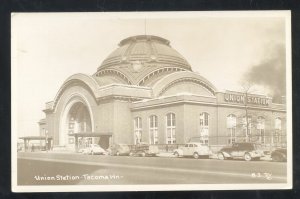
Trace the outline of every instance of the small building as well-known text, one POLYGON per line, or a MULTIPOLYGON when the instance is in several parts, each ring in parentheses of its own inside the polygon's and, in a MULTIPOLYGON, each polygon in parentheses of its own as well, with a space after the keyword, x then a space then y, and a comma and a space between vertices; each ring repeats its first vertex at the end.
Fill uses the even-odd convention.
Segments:
POLYGON ((225 145, 240 141, 247 142, 255 142, 267 145, 284 145, 286 141, 286 105, 273 103, 271 97, 260 95, 230 91, 221 92, 206 78, 193 71, 187 60, 172 48, 169 41, 161 37, 146 35, 140 35, 127 38, 121 41, 118 48, 107 57, 92 75, 80 74, 75 74, 66 79, 52 102, 45 103, 47 107, 43 110, 46 116, 40 123, 41 136, 47 132, 49 137, 53 138, 53 145, 72 149, 92 143, 96 143, 107 149, 112 143, 136 144, 140 142, 147 142, 151 144, 164 144, 172 145, 183 144, 191 140, 195 140, 212 145, 225 145))

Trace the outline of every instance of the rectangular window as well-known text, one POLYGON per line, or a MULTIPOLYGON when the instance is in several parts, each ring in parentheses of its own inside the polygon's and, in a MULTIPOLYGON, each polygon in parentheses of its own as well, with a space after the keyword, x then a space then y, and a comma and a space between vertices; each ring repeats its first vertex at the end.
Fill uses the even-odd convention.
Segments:
POLYGON ((158 144, 158 127, 157 116, 150 116, 149 121, 149 125, 150 123, 149 128, 150 144, 158 144))
POLYGON ((231 114, 227 116, 227 125, 228 135, 227 133, 228 137, 228 144, 234 144, 236 141, 236 116, 232 114, 231 114))
POLYGON ((229 131, 229 135, 228 144, 234 144, 236 141, 236 128, 229 128, 228 131, 229 131))
POLYGON ((275 121, 275 129, 277 130, 281 130, 281 119, 280 118, 276 118, 275 121))
POLYGON ((260 141, 263 145, 265 142, 265 134, 264 129, 260 129, 260 141))
POLYGON ((175 115, 174 113, 170 113, 166 115, 166 143, 169 144, 175 144, 176 142, 176 122, 175 115))
POLYGON ((134 139, 135 144, 140 144, 138 143, 142 142, 142 119, 140 117, 136 117, 134 120, 134 131, 135 141, 134 139))
POLYGON ((205 112, 200 114, 200 138, 203 143, 208 145, 209 141, 209 114, 205 112))

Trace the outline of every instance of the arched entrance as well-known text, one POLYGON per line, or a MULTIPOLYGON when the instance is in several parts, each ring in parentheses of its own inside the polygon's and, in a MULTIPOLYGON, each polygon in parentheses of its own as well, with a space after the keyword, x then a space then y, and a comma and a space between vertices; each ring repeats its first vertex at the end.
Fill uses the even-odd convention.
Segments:
POLYGON ((76 102, 71 108, 68 114, 67 119, 69 134, 71 133, 90 132, 91 132, 92 128, 91 127, 91 120, 89 112, 87 108, 83 103, 79 102, 76 102))
POLYGON ((83 96, 77 93, 70 96, 67 102, 64 106, 64 110, 61 112, 60 127, 59 141, 59 145, 68 149, 69 150, 73 150, 77 151, 83 148, 87 147, 91 144, 99 144, 102 148, 106 149, 110 146, 111 138, 112 134, 108 132, 96 132, 94 128, 94 119, 92 110, 87 99, 83 96))
POLYGON ((80 102, 75 102, 71 107, 67 115, 66 122, 67 131, 68 137, 68 145, 77 151, 81 149, 83 149, 90 146, 90 144, 97 144, 101 146, 102 148, 106 149, 109 147, 110 139, 111 135, 108 135, 95 132, 92 131, 92 122, 90 114, 88 108, 84 103, 80 102))
MULTIPOLYGON (((70 134, 79 133, 90 133, 92 132, 92 128, 91 119, 87 106, 81 102, 77 102, 72 105, 72 106, 67 114, 66 123, 68 138, 68 145, 76 146, 75 145, 75 140, 74 136, 69 136, 70 134)), ((78 146, 81 148, 85 147, 95 142, 95 138, 87 137, 83 138, 79 138, 78 142, 78 146)))
MULTIPOLYGON (((63 114, 62 123, 63 128, 61 132, 61 139, 62 137, 61 143, 64 143, 65 146, 70 149, 74 149, 76 140, 72 134, 85 133, 91 133, 92 131, 92 123, 91 116, 89 110, 87 106, 84 102, 76 100, 66 106, 65 113, 63 114)), ((92 138, 80 138, 77 143, 79 147, 83 147, 95 142, 96 141, 92 138)))
MULTIPOLYGON (((80 133, 90 133, 94 131, 94 125, 92 111, 88 101, 83 95, 76 93, 69 95, 69 99, 67 99, 62 112, 61 112, 59 132, 59 146, 64 147, 74 150, 75 146, 75 139, 72 135, 80 133)), ((87 139, 85 140, 81 140, 81 143, 84 144, 92 143, 95 141, 92 139, 87 139)))

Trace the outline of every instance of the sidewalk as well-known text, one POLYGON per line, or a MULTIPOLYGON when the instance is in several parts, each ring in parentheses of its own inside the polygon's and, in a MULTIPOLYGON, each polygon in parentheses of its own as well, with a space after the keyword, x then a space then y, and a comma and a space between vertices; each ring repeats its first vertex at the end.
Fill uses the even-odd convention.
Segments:
MULTIPOLYGON (((172 152, 163 152, 161 153, 160 153, 156 156, 161 157, 175 157, 172 152)), ((267 155, 263 157, 259 160, 266 161, 272 161, 272 159, 270 155, 267 155)), ((212 154, 208 157, 211 159, 218 159, 218 158, 216 153, 212 154)))

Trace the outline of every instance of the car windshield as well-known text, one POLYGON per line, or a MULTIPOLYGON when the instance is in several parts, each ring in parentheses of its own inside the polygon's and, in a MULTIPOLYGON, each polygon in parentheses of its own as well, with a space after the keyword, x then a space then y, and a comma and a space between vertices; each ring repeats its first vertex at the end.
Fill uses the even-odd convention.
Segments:
POLYGON ((191 144, 192 146, 190 147, 198 147, 205 146, 205 144, 201 143, 195 143, 191 144))
POLYGON ((232 146, 232 147, 237 149, 240 150, 254 150, 256 149, 255 144, 249 143, 234 143, 232 146))

